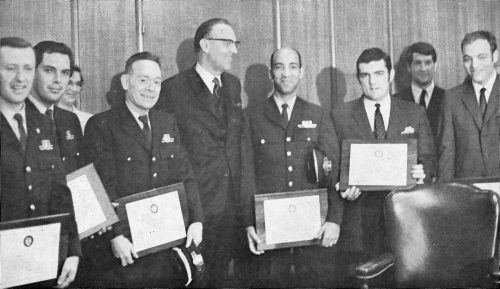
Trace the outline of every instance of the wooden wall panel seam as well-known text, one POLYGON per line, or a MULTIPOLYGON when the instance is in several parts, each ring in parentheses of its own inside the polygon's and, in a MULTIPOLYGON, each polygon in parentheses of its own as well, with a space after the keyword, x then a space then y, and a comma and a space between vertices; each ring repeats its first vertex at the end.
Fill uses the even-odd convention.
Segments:
POLYGON ((335 20, 334 9, 334 5, 333 0, 329 0, 329 9, 330 29, 330 50, 331 56, 330 54, 331 62, 331 66, 332 68, 336 68, 336 50, 335 31, 334 26, 335 20))
POLYGON ((281 48, 282 39, 281 38, 281 19, 280 15, 281 11, 280 4, 280 0, 275 0, 274 3, 274 12, 275 12, 273 16, 274 18, 274 28, 275 36, 274 34, 275 44, 275 49, 277 49, 281 48))
MULTIPOLYGON (((393 15, 392 6, 392 0, 387 0, 387 10, 388 28, 389 52, 388 52, 390 57, 392 61, 393 69, 394 70, 395 61, 394 54, 394 49, 393 28, 393 23, 392 19, 393 15)), ((395 81, 391 81, 391 91, 394 92, 395 90, 395 81)))
POLYGON ((144 50, 144 38, 143 36, 145 32, 145 28, 143 20, 143 1, 141 0, 135 0, 135 8, 136 32, 137 48, 139 52, 145 51, 144 50))

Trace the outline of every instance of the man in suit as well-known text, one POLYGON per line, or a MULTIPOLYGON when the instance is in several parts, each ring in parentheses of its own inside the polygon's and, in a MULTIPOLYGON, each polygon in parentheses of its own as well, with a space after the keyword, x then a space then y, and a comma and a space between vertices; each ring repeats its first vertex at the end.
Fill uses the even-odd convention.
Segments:
POLYGON ((417 103, 424 107, 434 136, 437 136, 437 127, 439 114, 444 93, 445 90, 435 85, 434 76, 436 69, 437 54, 434 48, 431 44, 424 42, 418 42, 409 46, 406 51, 407 68, 409 72, 411 80, 411 85, 394 95, 396 97, 417 103))
POLYGON ((500 79, 495 69, 494 65, 498 58, 496 39, 492 33, 487 31, 476 31, 465 35, 461 45, 464 66, 469 77, 460 85, 449 90, 445 94, 439 125, 438 135, 439 147, 439 172, 438 177, 441 182, 456 178, 500 176, 499 140, 500 120, 499 104, 500 86, 500 79))
MULTIPOLYGON (((436 165, 435 148, 431 129, 423 107, 411 102, 392 97, 389 93, 389 86, 394 76, 390 56, 378 48, 371 48, 363 51, 357 61, 357 77, 363 91, 362 97, 347 103, 333 111, 333 119, 340 144, 343 140, 352 139, 366 140, 372 142, 379 140, 395 140, 418 139, 418 165, 414 165, 411 170, 412 177, 421 183, 426 176, 431 176, 435 174, 436 165)), ((385 229, 383 214, 383 201, 388 191, 363 193, 357 187, 353 186, 340 194, 346 200, 341 234, 339 242, 347 254, 354 253, 354 261, 358 257, 363 258, 378 254, 386 250, 385 229)))
MULTIPOLYGON (((292 48, 281 48, 272 53, 270 74, 274 84, 274 95, 261 103, 245 111, 244 133, 242 143, 243 165, 241 201, 249 249, 257 256, 265 252, 257 249, 256 245, 261 242, 255 231, 255 222, 253 196, 257 194, 262 194, 313 189, 323 187, 328 187, 328 213, 326 219, 316 237, 320 239, 323 247, 332 247, 338 240, 342 215, 343 201, 334 188, 338 178, 339 154, 337 137, 328 113, 319 106, 305 101, 297 96, 297 87, 304 74, 300 53, 292 48), (323 169, 324 158, 319 159, 319 174, 328 176, 323 180, 316 179, 315 170, 307 171, 307 161, 316 150, 326 157, 327 169, 323 169)), ((261 273, 255 276, 257 282, 252 287, 313 287, 332 286, 325 279, 332 279, 331 274, 324 274, 335 265, 334 257, 326 261, 326 257, 333 257, 333 248, 300 247, 274 250, 265 253, 259 260, 254 258, 261 273)))
MULTIPOLYGON (((187 234, 186 247, 190 246, 192 241, 197 246, 202 240, 202 227, 203 215, 199 198, 197 185, 186 153, 179 141, 180 137, 173 115, 151 109, 157 102, 161 86, 161 71, 159 58, 148 52, 133 54, 126 62, 125 72, 121 78, 122 85, 126 92, 125 102, 105 112, 94 115, 87 123, 84 140, 84 153, 85 159, 93 162, 109 197, 112 200, 183 181, 188 202, 189 220, 187 234)), ((104 236, 109 238, 107 245, 96 242, 96 250, 100 250, 101 260, 94 264, 93 278, 86 286, 121 287, 181 287, 185 282, 177 269, 174 250, 165 250, 138 258, 129 234, 125 232, 125 221, 121 220, 113 229, 104 236)))
POLYGON ((63 43, 48 41, 42 41, 35 46, 36 64, 35 77, 32 92, 27 101, 27 106, 37 109, 47 120, 58 141, 60 152, 60 156, 65 168, 66 174, 72 172, 83 165, 83 161, 80 155, 81 146, 83 137, 81 127, 78 118, 75 114, 60 108, 54 105, 59 101, 67 86, 70 77, 71 65, 73 65, 73 54, 69 47, 63 43))
MULTIPOLYGON (((0 38, 0 103, 1 119, 0 123, 1 141, 1 190, 0 199, 1 209, 0 222, 65 213, 71 213, 70 221, 63 225, 63 245, 61 257, 65 259, 61 272, 57 280, 58 287, 67 287, 74 279, 77 272, 81 251, 76 226, 71 195, 66 185, 62 164, 57 153, 57 144, 42 116, 36 111, 27 107, 25 101, 29 94, 32 86, 35 73, 35 54, 29 42, 23 39, 14 37, 0 38)), ((50 286, 53 284, 43 283, 37 286, 50 286)))
POLYGON ((209 286, 218 287, 237 286, 228 280, 229 264, 236 252, 242 251, 243 245, 236 251, 233 227, 239 211, 236 206, 240 188, 241 167, 240 146, 242 111, 240 94, 241 90, 240 80, 225 71, 230 69, 233 56, 237 53, 239 42, 231 25, 227 20, 216 18, 205 21, 199 26, 194 36, 194 45, 197 56, 197 63, 192 69, 184 71, 162 82, 161 96, 156 107, 161 110, 174 113, 178 123, 182 143, 188 153, 200 191, 200 195, 205 217, 205 237, 202 246, 210 279, 209 286))

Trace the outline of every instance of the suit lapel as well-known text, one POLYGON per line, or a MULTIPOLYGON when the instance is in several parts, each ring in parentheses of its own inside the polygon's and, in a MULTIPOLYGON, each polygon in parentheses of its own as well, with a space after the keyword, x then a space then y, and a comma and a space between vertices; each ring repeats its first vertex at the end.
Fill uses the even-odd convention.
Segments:
MULTIPOLYGON (((123 130, 130 135, 132 139, 133 139, 145 148, 145 149, 150 150, 147 143, 146 138, 141 130, 139 125, 127 107, 126 104, 122 104, 118 109, 120 117, 120 123, 123 130)), ((151 119, 149 123, 152 123, 151 119)))
POLYGON ((402 120, 404 116, 404 110, 395 99, 391 97, 391 103, 390 114, 386 139, 396 139, 401 131, 400 122, 401 118, 402 120))
POLYGON ((461 99, 464 105, 469 112, 476 125, 479 131, 480 130, 481 130, 482 125, 482 121, 479 106, 477 102, 471 80, 466 80, 467 82, 464 88, 464 90, 461 96, 461 99))
POLYGON ((156 151, 157 148, 159 148, 159 143, 160 145, 163 137, 164 130, 163 129, 163 125, 160 116, 156 110, 150 110, 149 113, 151 127, 152 139, 152 143, 151 147, 152 151, 156 151))
POLYGON ((279 126, 284 130, 287 128, 283 126, 281 122, 281 116, 278 108, 273 96, 270 96, 266 101, 264 107, 264 116, 270 121, 275 123, 279 126))
POLYGON ((303 119, 304 121, 304 113, 305 103, 301 98, 297 97, 294 105, 290 119, 288 123, 287 129, 289 130, 295 128, 303 119))
POLYGON ((351 113, 353 118, 356 122, 360 130, 366 139, 373 139, 375 138, 370 125, 365 108, 364 107, 363 100, 364 96, 359 97, 361 98, 356 99, 354 104, 353 105, 353 109, 351 113))
POLYGON ((498 112, 499 106, 499 101, 500 87, 499 83, 500 81, 500 77, 497 75, 496 79, 491 91, 488 103, 487 108, 486 114, 483 123, 483 127, 490 120, 493 115, 498 112))
MULTIPOLYGON (((210 113, 220 124, 225 125, 225 121, 216 110, 214 102, 210 99, 214 97, 202 79, 196 71, 194 67, 193 67, 190 74, 191 82, 191 86, 194 90, 194 96, 198 98, 198 101, 196 102, 201 110, 208 110, 210 113)), ((222 87, 222 96, 224 101, 226 100, 226 96, 224 85, 222 87)))
POLYGON ((3 114, 0 114, 1 116, 1 137, 2 147, 6 147, 11 145, 12 144, 15 148, 15 149, 21 153, 22 153, 21 146, 21 145, 13 130, 3 114))

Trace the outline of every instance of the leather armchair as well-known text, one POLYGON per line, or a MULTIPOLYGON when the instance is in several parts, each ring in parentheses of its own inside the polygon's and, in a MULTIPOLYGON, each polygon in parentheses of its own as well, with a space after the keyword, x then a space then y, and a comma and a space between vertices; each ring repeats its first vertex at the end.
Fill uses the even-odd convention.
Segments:
POLYGON ((499 218, 499 204, 498 195, 490 191, 484 191, 470 185, 454 183, 418 185, 409 188, 393 190, 387 197, 384 204, 387 231, 391 252, 357 265, 355 269, 355 277, 363 282, 363 287, 367 288, 370 282, 385 272, 392 271, 395 284, 387 284, 384 286, 411 287, 467 287, 471 286, 488 287, 499 286, 493 282, 498 282, 499 270, 498 239, 497 234, 499 218))

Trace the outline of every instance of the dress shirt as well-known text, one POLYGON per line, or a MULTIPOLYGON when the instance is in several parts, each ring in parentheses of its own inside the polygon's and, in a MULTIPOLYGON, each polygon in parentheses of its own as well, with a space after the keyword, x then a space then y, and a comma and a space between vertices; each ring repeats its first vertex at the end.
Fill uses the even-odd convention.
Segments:
MULTIPOLYGON (((417 104, 420 103, 420 96, 422 92, 423 89, 416 85, 412 82, 411 85, 411 89, 414 100, 417 104)), ((426 107, 428 107, 435 85, 433 80, 431 83, 431 84, 426 87, 425 86, 426 94, 425 101, 426 107)))
MULTIPOLYGON (((288 106, 287 109, 288 121, 290 120, 293 109, 296 99, 297 96, 295 94, 292 99, 287 102, 286 102, 288 106)), ((283 110, 282 105, 285 103, 282 98, 275 95, 273 95, 274 99, 280 113, 281 115, 283 110)))
POLYGON ((490 102, 489 101, 489 99, 494 83, 497 76, 497 73, 493 73, 489 80, 488 80, 484 86, 477 83, 473 81, 472 82, 476 98, 478 105, 480 102, 480 91, 483 87, 486 88, 485 95, 486 103, 490 102))
POLYGON ((376 110, 375 104, 378 103, 380 104, 380 109, 384 123, 385 130, 387 131, 388 129, 390 114, 391 98, 389 94, 387 94, 382 101, 378 102, 377 101, 373 101, 365 97, 364 98, 364 105, 371 128, 372 131, 374 131, 375 112, 376 110))
POLYGON ((146 115, 148 116, 148 124, 151 130, 151 123, 149 115, 149 111, 145 113, 137 110, 127 99, 125 102, 125 103, 128 109, 132 114, 136 122, 139 126, 142 131, 144 127, 144 124, 139 120, 139 116, 146 115))
POLYGON ((53 112, 54 110, 54 105, 52 104, 51 106, 47 107, 41 102, 37 99, 31 95, 28 97, 29 99, 39 111, 41 114, 45 115, 45 114, 48 109, 52 109, 53 112))
POLYGON ((0 110, 2 114, 5 118, 11 127, 15 134, 18 140, 20 139, 20 133, 19 129, 18 122, 14 117, 15 113, 20 113, 23 118, 23 125, 26 133, 27 131, 27 127, 26 118, 25 107, 26 107, 24 103, 19 111, 12 110, 8 104, 5 104, 5 102, 1 97, 0 99, 0 110))
POLYGON ((213 75, 206 69, 198 63, 197 63, 195 67, 196 72, 198 73, 209 90, 213 95, 214 91, 214 88, 215 84, 213 81, 214 78, 217 78, 219 81, 221 89, 223 87, 220 75, 216 76, 213 75))

